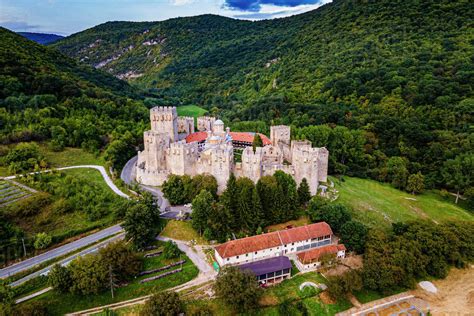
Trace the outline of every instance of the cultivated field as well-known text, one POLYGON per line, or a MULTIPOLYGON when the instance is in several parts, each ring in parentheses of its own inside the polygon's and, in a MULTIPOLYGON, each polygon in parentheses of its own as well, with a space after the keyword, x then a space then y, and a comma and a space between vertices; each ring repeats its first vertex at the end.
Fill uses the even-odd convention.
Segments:
POLYGON ((26 198, 32 195, 35 191, 24 186, 23 187, 18 184, 11 181, 0 180, 0 208, 5 207, 21 199, 26 198))
POLYGON ((457 205, 450 199, 446 200, 434 191, 428 191, 420 195, 412 195, 394 188, 387 184, 380 183, 372 180, 346 177, 344 182, 332 178, 339 193, 338 202, 348 205, 353 209, 353 216, 357 219, 373 227, 380 226, 388 227, 393 222, 414 220, 417 219, 427 219, 437 222, 453 220, 461 220, 474 221, 474 214, 473 214, 457 205))

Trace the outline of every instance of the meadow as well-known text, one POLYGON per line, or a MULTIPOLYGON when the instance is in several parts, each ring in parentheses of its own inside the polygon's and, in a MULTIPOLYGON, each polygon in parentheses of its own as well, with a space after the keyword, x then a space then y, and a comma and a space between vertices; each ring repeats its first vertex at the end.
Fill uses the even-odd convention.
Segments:
POLYGON ((394 188, 389 184, 379 182, 372 180, 348 177, 344 177, 344 181, 340 181, 331 176, 331 180, 335 183, 335 187, 339 192, 339 197, 337 201, 352 208, 354 218, 372 227, 382 226, 383 227, 388 227, 394 222, 402 222, 419 219, 426 219, 438 223, 442 221, 460 220, 467 221, 474 221, 474 215, 460 206, 454 203, 454 197, 443 198, 436 190, 429 190, 419 195, 413 195, 394 188))
POLYGON ((196 118, 204 115, 207 113, 207 110, 195 105, 187 105, 185 106, 181 106, 177 107, 177 112, 179 116, 188 116, 196 118))

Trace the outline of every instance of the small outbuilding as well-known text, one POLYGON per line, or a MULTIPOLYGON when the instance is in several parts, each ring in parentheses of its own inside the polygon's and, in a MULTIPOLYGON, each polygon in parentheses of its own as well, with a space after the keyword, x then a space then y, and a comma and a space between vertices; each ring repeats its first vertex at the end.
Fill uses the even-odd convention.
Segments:
POLYGON ((321 265, 321 260, 322 256, 329 254, 334 255, 335 258, 344 258, 345 256, 346 247, 342 244, 332 244, 334 245, 329 245, 318 248, 316 248, 303 252, 301 252, 296 255, 297 259, 296 263, 298 268, 303 271, 314 270, 318 269, 321 265))
POLYGON ((260 285, 261 284, 271 284, 278 283, 282 281, 291 277, 291 270, 292 266, 291 262, 288 257, 284 256, 279 256, 268 259, 257 261, 237 266, 242 270, 250 270, 256 277, 260 285))

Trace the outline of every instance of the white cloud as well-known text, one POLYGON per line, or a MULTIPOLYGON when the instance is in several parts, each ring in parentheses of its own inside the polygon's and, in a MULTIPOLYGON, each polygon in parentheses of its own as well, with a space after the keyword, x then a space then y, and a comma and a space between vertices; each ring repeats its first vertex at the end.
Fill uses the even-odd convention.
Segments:
POLYGON ((194 0, 171 0, 171 4, 175 6, 182 6, 191 4, 195 2, 194 0))

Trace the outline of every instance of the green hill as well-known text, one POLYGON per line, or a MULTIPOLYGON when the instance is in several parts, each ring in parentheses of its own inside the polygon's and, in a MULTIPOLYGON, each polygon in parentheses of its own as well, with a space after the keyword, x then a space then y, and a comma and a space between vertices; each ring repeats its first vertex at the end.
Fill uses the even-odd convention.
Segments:
MULTIPOLYGON (((396 155, 407 161, 408 173, 422 172, 426 176, 428 186, 444 185, 441 172, 444 161, 473 150, 472 136, 474 96, 474 29, 472 24, 474 12, 471 2, 466 0, 450 1, 387 0, 375 1, 338 0, 307 13, 280 19, 251 22, 210 15, 172 19, 160 22, 109 22, 65 38, 51 45, 66 54, 151 91, 166 104, 197 104, 238 127, 241 121, 261 121, 265 124, 291 124, 298 128, 320 124, 341 125, 358 132, 351 138, 341 129, 333 136, 322 135, 316 144, 328 146, 332 152, 330 172, 343 172, 386 181, 388 159, 396 155)), ((297 131, 298 137, 308 137, 306 130, 297 131)), ((259 122, 251 126, 263 128, 259 122)))
POLYGON ((439 96, 451 96, 444 104, 459 100, 459 96, 470 93, 469 84, 473 50, 471 43, 473 32, 469 22, 474 15, 469 1, 376 1, 372 2, 339 0, 308 13, 281 19, 255 22, 237 20, 211 15, 172 19, 161 22, 109 22, 73 35, 52 45, 69 55, 121 77, 127 78, 169 95, 176 95, 186 101, 222 106, 236 100, 244 102, 266 96, 286 96, 288 103, 343 100, 362 105, 366 102, 377 105, 384 96, 397 94, 410 104, 417 105, 434 104, 439 96), (448 91, 442 86, 448 82, 452 84, 448 91))
MULTIPOLYGON (((148 116, 146 107, 139 100, 137 90, 124 81, 117 79, 111 75, 84 64, 64 55, 54 48, 43 46, 0 27, 0 145, 34 140, 39 141, 53 139, 53 150, 60 150, 66 146, 82 147, 90 151, 96 151, 102 148, 128 130, 138 137, 144 129, 144 123, 148 116)), ((2 155, 9 149, 0 147, 2 155)))

